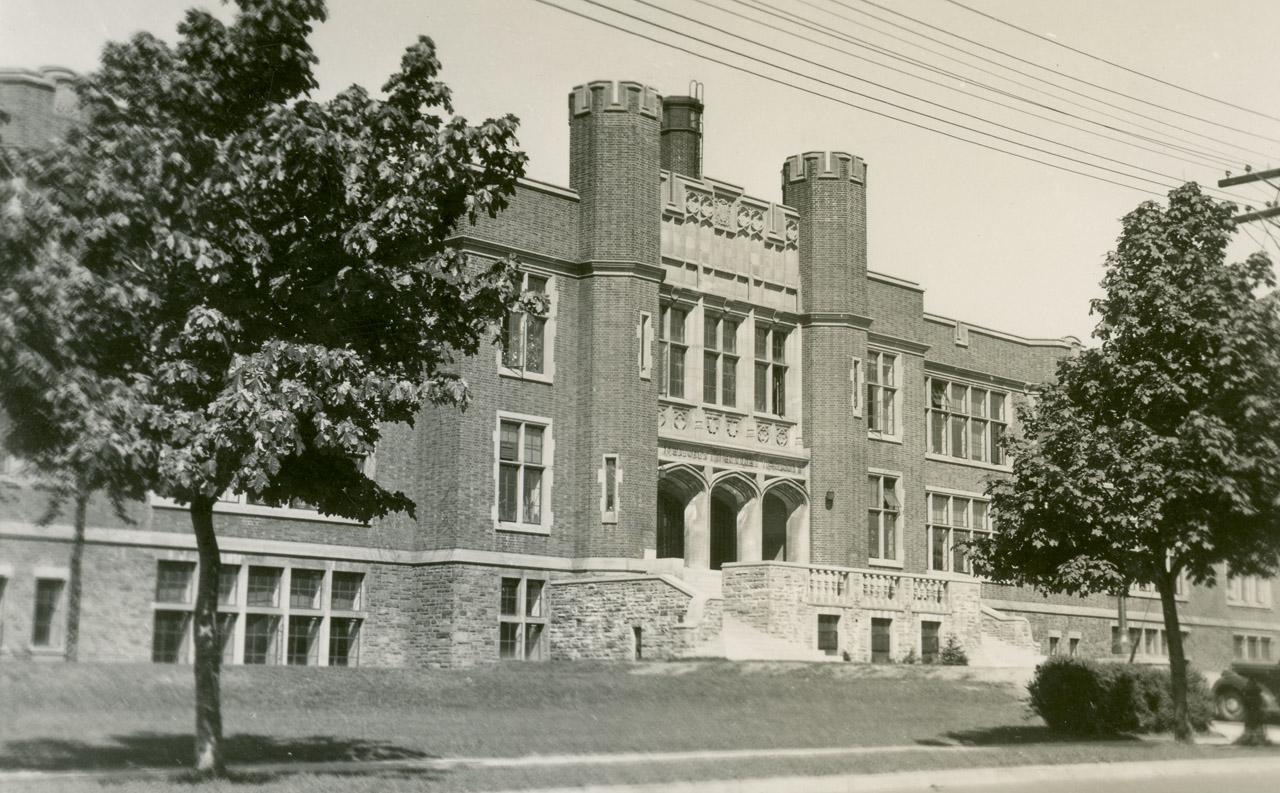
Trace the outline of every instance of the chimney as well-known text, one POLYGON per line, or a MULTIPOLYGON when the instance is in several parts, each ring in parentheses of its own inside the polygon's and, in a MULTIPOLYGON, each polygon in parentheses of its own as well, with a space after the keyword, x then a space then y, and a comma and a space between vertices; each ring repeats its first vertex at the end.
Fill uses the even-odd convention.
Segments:
POLYGON ((694 82, 691 96, 668 96, 663 98, 661 133, 661 168, 695 179, 702 179, 702 117, 704 107, 701 96, 701 85, 694 82))

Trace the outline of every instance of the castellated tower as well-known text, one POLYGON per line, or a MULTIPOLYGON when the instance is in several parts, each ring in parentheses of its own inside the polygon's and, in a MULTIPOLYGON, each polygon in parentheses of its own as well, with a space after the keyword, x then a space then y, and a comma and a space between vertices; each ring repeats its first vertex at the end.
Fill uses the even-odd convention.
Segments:
POLYGON ((859 566, 866 560, 865 514, 867 456, 866 429, 860 417, 861 387, 855 374, 866 349, 868 320, 866 233, 866 165, 861 159, 842 152, 810 152, 787 159, 782 170, 783 202, 799 211, 799 265, 804 326, 802 361, 806 438, 811 451, 810 489, 815 501, 811 514, 811 559, 817 563, 859 566))
POLYGON ((607 456, 615 455, 621 478, 617 513, 609 516, 594 499, 604 497, 599 488, 591 493, 583 514, 600 516, 600 524, 584 526, 577 536, 578 556, 638 556, 655 547, 656 496, 652 483, 657 479, 657 383, 639 376, 642 313, 652 322, 658 315, 658 286, 660 282, 660 122, 663 98, 653 89, 635 82, 596 81, 576 87, 569 96, 570 148, 570 186, 580 194, 580 253, 585 275, 581 280, 581 369, 575 474, 584 482, 603 482, 607 456))

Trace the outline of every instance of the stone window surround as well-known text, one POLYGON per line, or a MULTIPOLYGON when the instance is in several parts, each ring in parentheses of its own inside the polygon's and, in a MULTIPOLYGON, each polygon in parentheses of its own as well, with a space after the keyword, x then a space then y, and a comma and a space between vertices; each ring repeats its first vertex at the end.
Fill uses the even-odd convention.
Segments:
POLYGON ((493 427, 493 466, 492 470, 493 498, 491 509, 491 517, 496 531, 549 535, 554 524, 553 504, 555 460, 555 434, 552 420, 547 417, 497 410, 493 427), (503 521, 499 519, 499 494, 501 427, 503 420, 540 426, 544 428, 543 445, 541 513, 539 523, 533 524, 503 521))
MULTIPOLYGON (((767 308, 736 303, 726 304, 715 297, 685 292, 662 297, 658 331, 660 344, 668 337, 663 321, 668 309, 677 308, 686 312, 684 346, 686 352, 683 396, 670 396, 665 386, 664 373, 658 373, 660 399, 693 407, 704 406, 709 409, 745 417, 751 415, 768 422, 799 426, 802 411, 801 342, 802 329, 787 317, 767 308), (704 321, 708 314, 721 318, 729 318, 737 323, 736 346, 738 361, 738 375, 736 385, 736 404, 731 406, 703 402, 704 321), (758 323, 787 333, 782 365, 786 367, 784 386, 786 403, 782 415, 755 410, 755 328, 758 323)), ((662 366, 668 366, 667 356, 660 355, 662 366)))
MULTIPOLYGON (((362 628, 366 621, 365 602, 368 572, 353 565, 325 560, 301 560, 292 565, 286 561, 255 561, 238 554, 222 553, 221 570, 233 567, 237 570, 235 595, 229 603, 219 600, 217 608, 220 621, 227 616, 234 616, 234 631, 229 649, 229 660, 224 656, 224 664, 243 665, 246 621, 249 614, 266 614, 277 617, 277 640, 274 665, 285 665, 290 616, 313 616, 321 620, 316 640, 316 666, 328 666, 330 628, 333 619, 355 619, 362 628), (294 568, 324 572, 319 596, 320 609, 296 609, 291 606, 291 575, 294 568), (251 567, 281 569, 281 574, 277 586, 276 606, 248 605, 248 573, 251 567), (363 576, 357 601, 358 611, 333 610, 330 596, 332 575, 336 572, 351 572, 363 576)), ((191 595, 187 603, 162 602, 152 601, 152 612, 184 612, 193 615, 198 567, 193 567, 191 595)), ((156 556, 156 570, 162 562, 182 562, 199 565, 196 553, 173 550, 156 556)), ((189 660, 194 657, 193 621, 189 619, 180 658, 189 660)), ((358 631, 351 656, 358 661, 362 631, 358 631)))
POLYGON ((494 657, 500 660, 529 661, 527 657, 527 631, 529 625, 541 625, 538 641, 539 658, 531 660, 549 660, 550 622, 549 594, 551 581, 545 573, 533 573, 511 570, 498 573, 498 621, 499 629, 495 635, 494 657), (510 658, 502 658, 502 624, 517 625, 515 637, 516 656, 510 658), (513 614, 504 613, 502 607, 503 580, 518 580, 516 592, 517 597, 513 614), (527 596, 530 582, 540 583, 538 614, 529 614, 527 596))
POLYGON ((947 451, 933 452, 932 417, 935 411, 932 402, 932 385, 935 380, 946 384, 946 398, 950 402, 951 387, 957 385, 966 388, 966 401, 973 388, 985 390, 988 395, 998 393, 1004 396, 1003 419, 998 420, 990 413, 990 395, 986 401, 985 416, 976 419, 987 423, 987 429, 984 438, 984 457, 990 457, 990 427, 996 423, 1004 427, 1003 433, 1007 435, 1013 423, 1014 411, 1014 392, 988 383, 979 382, 948 374, 942 375, 926 372, 924 380, 925 426, 925 450, 927 459, 1007 472, 1012 471, 1012 460, 1006 452, 1002 452, 1005 461, 993 464, 989 459, 977 460, 971 456, 972 434, 970 423, 975 417, 966 410, 962 415, 945 406, 939 410, 947 419, 943 432, 943 444, 947 451), (952 415, 965 417, 964 441, 969 454, 961 457, 950 453, 951 420, 952 415))
POLYGON ((791 417, 794 400, 792 393, 798 382, 794 373, 795 363, 799 358, 796 348, 798 330, 789 324, 778 322, 776 318, 757 316, 754 311, 749 321, 749 336, 751 343, 749 359, 752 363, 751 375, 752 409, 756 415, 777 419, 787 419, 791 417), (762 364, 765 368, 766 409, 762 410, 758 405, 759 396, 756 392, 756 373, 762 364), (783 404, 779 410, 772 387, 775 377, 775 368, 782 368, 783 404), (763 359, 757 349, 757 338, 762 329, 766 332, 767 337, 763 359), (774 352, 778 348, 776 337, 779 332, 785 334, 779 359, 774 352))
POLYGON ((1273 658, 1273 637, 1268 635, 1259 633, 1233 633, 1233 660, 1271 662, 1273 658), (1249 657, 1250 642, 1256 651, 1256 657, 1249 657))
MULTIPOLYGON (((1164 624, 1129 618, 1128 627, 1130 634, 1130 641, 1133 642, 1133 633, 1137 631, 1138 650, 1135 655, 1135 659, 1156 660, 1168 660, 1168 643, 1164 624), (1155 636, 1154 640, 1157 644, 1157 653, 1146 653, 1146 645, 1150 634, 1155 636)), ((1117 620, 1110 620, 1110 626, 1113 638, 1112 645, 1114 649, 1119 627, 1117 620)), ((1185 654, 1190 635, 1190 631, 1184 626, 1180 626, 1185 654)))
POLYGON ((702 354, 700 359, 702 363, 702 377, 701 400, 704 404, 738 410, 739 401, 737 384, 741 381, 741 358, 740 347, 742 319, 737 313, 722 310, 713 313, 712 309, 704 304, 702 314, 702 354), (707 400, 707 357, 713 358, 716 382, 712 384, 713 399, 707 400), (734 395, 731 403, 724 402, 726 371, 733 371, 734 395), (708 323, 715 323, 714 339, 707 339, 708 323), (728 333, 729 325, 733 325, 733 333, 728 333))
POLYGON ((1236 607, 1270 610, 1272 606, 1271 580, 1261 576, 1232 576, 1229 567, 1224 565, 1224 577, 1226 582, 1224 589, 1227 604, 1236 607), (1251 589, 1253 597, 1249 597, 1251 589))
POLYGON ((838 658, 843 653, 848 652, 849 643, 846 629, 846 621, 844 611, 840 609, 817 607, 814 612, 814 623, 815 629, 813 649, 820 653, 826 653, 821 646, 821 626, 823 617, 835 617, 835 624, 836 640, 834 650, 830 655, 838 658))
MULTIPOLYGON (((558 295, 557 282, 552 271, 521 264, 521 282, 522 288, 526 287, 530 275, 546 279, 546 296, 549 303, 543 330, 543 372, 531 372, 521 368, 513 368, 504 365, 502 345, 498 345, 495 355, 499 376, 531 382, 550 384, 554 383, 555 373, 555 346, 559 300, 558 295)), ((522 343, 525 338, 522 321, 522 343)))
MULTIPOLYGON (((987 525, 984 529, 972 526, 972 506, 970 506, 969 527, 956 527, 948 525, 948 529, 959 528, 963 531, 990 534, 993 530, 993 521, 990 509, 990 500, 985 494, 940 486, 925 485, 926 571, 930 573, 946 573, 972 580, 985 581, 986 579, 971 572, 947 570, 940 571, 932 569, 932 509, 931 496, 935 494, 955 498, 960 498, 988 503, 987 525)), ((949 531, 946 553, 947 565, 951 567, 952 551, 949 531)))
MULTIPOLYGON (((65 651, 66 585, 70 577, 70 572, 68 567, 42 565, 33 568, 33 593, 41 581, 59 581, 63 584, 58 593, 50 628, 49 644, 35 645, 34 635, 28 636, 28 649, 34 655, 60 655, 65 651)), ((32 633, 34 633, 34 618, 35 600, 33 596, 32 613, 32 633)))
POLYGON ((862 368, 863 392, 873 387, 879 389, 892 388, 894 392, 893 397, 893 426, 889 432, 870 428, 870 419, 871 409, 868 395, 863 398, 864 406, 861 412, 868 420, 868 438, 876 440, 898 443, 903 443, 904 356, 904 352, 872 344, 867 345, 867 362, 862 368), (880 382, 872 383, 870 373, 871 360, 875 361, 877 367, 882 366, 882 356, 893 356, 892 370, 894 381, 894 385, 888 386, 880 382))
POLYGON ((637 327, 637 336, 639 347, 637 360, 639 376, 642 380, 652 380, 654 333, 653 314, 641 311, 639 315, 639 319, 637 327))
POLYGON ((601 465, 597 472, 597 479, 601 487, 600 501, 601 523, 615 523, 619 522, 621 490, 623 479, 623 472, 620 455, 615 453, 606 453, 601 456, 601 465), (610 461, 613 463, 613 482, 609 482, 610 461), (612 485, 613 509, 609 508, 610 485, 612 485))
POLYGON ((868 468, 867 477, 885 477, 895 479, 894 491, 898 501, 898 515, 896 523, 895 538, 896 545, 895 558, 889 559, 872 556, 872 549, 867 548, 867 566, 872 567, 885 567, 899 569, 904 569, 903 552, 903 526, 908 525, 908 506, 904 496, 905 486, 903 472, 877 468, 868 468))
POLYGON ((914 648, 921 663, 924 663, 923 634, 923 626, 925 622, 938 623, 938 656, 946 645, 946 638, 949 634, 949 619, 948 615, 937 613, 924 614, 916 613, 913 618, 913 628, 914 648))

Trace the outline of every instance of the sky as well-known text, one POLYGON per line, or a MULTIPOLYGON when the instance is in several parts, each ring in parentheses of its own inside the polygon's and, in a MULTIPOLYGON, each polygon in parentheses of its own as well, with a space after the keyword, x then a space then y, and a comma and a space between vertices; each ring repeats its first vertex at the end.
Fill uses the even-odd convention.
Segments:
MULTIPOLYGON (((530 156, 528 177, 563 185, 568 181, 567 95, 573 86, 596 78, 643 81, 667 95, 687 94, 691 80, 702 82, 705 102, 704 173, 779 202, 781 164, 791 154, 824 149, 846 150, 867 160, 869 268, 922 284, 929 312, 1031 337, 1090 336, 1089 300, 1099 296, 1105 254, 1116 245, 1121 216, 1186 179, 1213 187, 1224 172, 1280 166, 1280 121, 1205 99, 1054 45, 941 0, 839 0, 547 0, 574 11, 734 64, 735 70, 529 0, 330 0, 328 20, 313 34, 320 99, 355 83, 380 88, 417 35, 433 37, 458 112, 474 121, 511 112, 521 119, 520 144, 530 156), (888 114, 1098 177, 1088 178, 913 127, 868 111, 888 114), (1045 150, 1040 152, 910 113, 911 109, 1045 150), (614 8, 703 39, 700 43, 609 11, 614 8), (766 76, 835 98, 838 102, 767 80, 766 76), (662 9, 721 28, 715 31, 662 9), (717 49, 718 43, 758 60, 717 49), (977 97, 1020 107, 1021 113, 977 97)), ((1280 118, 1279 2, 1272 0, 1077 0, 1054 2, 963 0, 965 5, 1116 64, 1232 104, 1280 118)), ((145 29, 171 41, 183 8, 200 4, 229 20, 231 8, 197 0, 0 0, 0 66, 94 68, 103 44, 145 29)), ((1237 260, 1262 247, 1280 260, 1280 246, 1255 223, 1233 243, 1229 256, 1237 260)), ((1274 190, 1251 185, 1230 192, 1256 208, 1276 197, 1274 190)))

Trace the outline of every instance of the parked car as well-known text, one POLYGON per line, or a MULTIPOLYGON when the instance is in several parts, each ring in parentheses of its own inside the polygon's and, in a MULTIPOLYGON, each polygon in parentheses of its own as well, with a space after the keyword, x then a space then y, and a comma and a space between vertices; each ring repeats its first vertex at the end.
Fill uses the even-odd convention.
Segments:
POLYGON ((1255 680, 1262 688, 1265 707, 1268 714, 1280 713, 1280 664, 1271 664, 1240 662, 1235 662, 1221 676, 1213 687, 1216 711, 1219 718, 1232 721, 1242 721, 1244 716, 1244 691, 1249 680, 1255 680))

